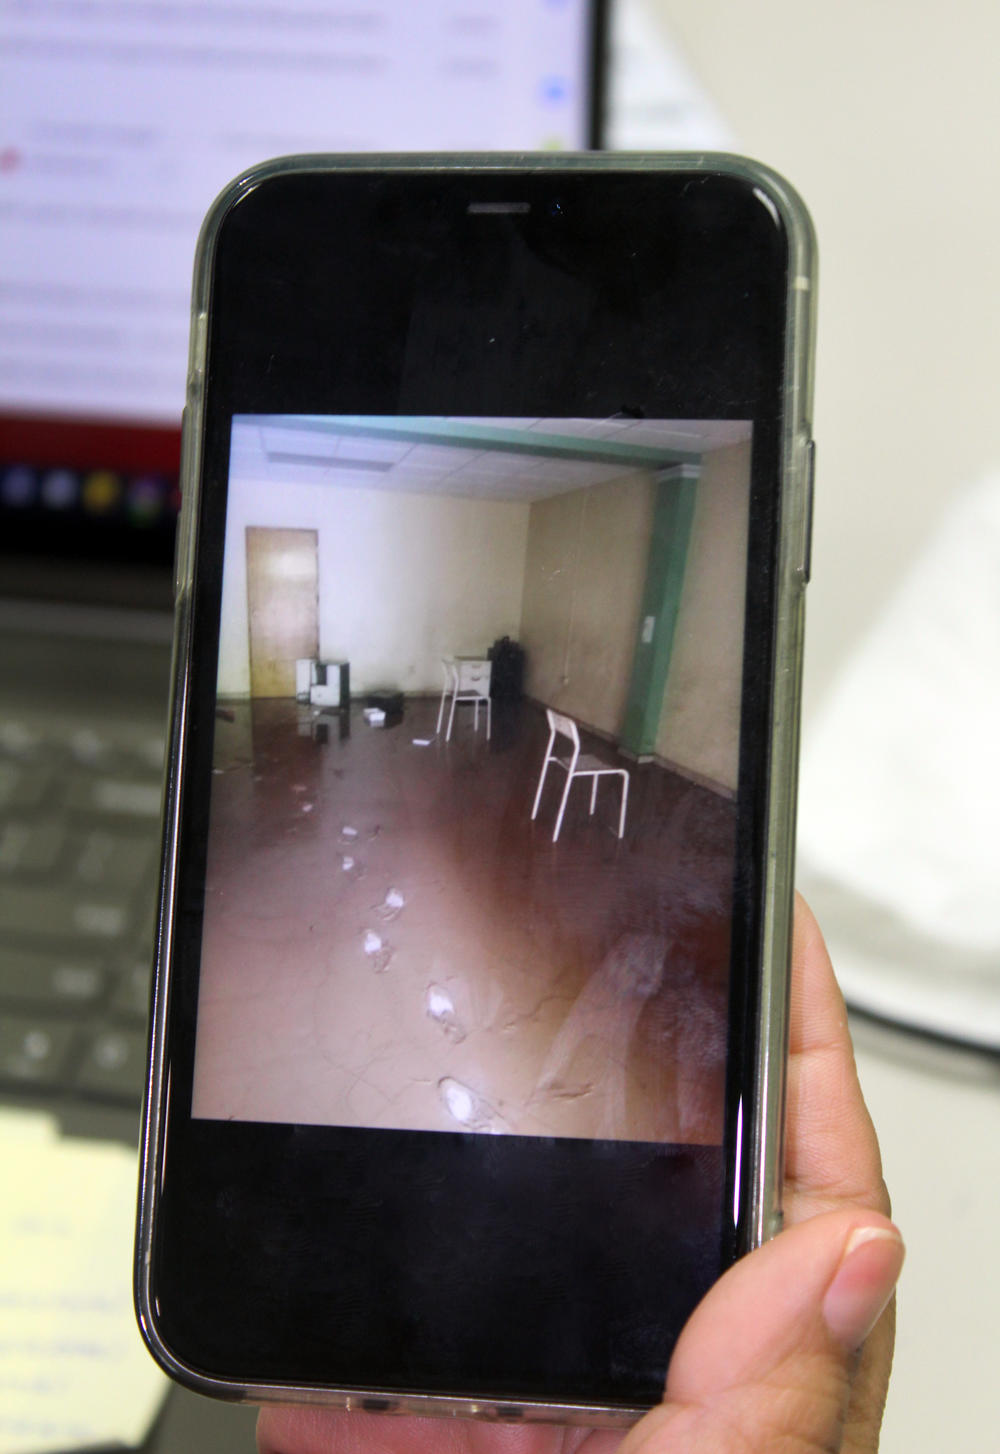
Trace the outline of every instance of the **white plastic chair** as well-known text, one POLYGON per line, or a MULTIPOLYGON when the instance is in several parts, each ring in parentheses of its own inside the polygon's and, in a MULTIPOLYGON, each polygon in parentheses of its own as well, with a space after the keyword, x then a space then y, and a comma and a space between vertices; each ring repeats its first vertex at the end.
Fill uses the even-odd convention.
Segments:
POLYGON ((621 802, 617 837, 621 839, 624 833, 630 773, 626 769, 609 765, 590 754, 581 754, 579 735, 576 722, 572 719, 547 707, 546 714, 550 730, 548 743, 531 814, 532 821, 536 818, 549 765, 553 762, 566 772, 566 780, 552 837, 553 842, 557 841, 561 827, 570 789, 574 778, 590 777, 592 782, 589 814, 595 811, 599 777, 616 775, 622 778, 621 802), (554 747, 557 735, 566 738, 571 742, 572 750, 568 757, 558 755, 554 747))
POLYGON ((451 699, 446 736, 446 742, 451 740, 456 704, 460 702, 470 702, 474 704, 474 730, 478 732, 479 708, 482 703, 486 710, 486 731, 487 741, 491 739, 491 699, 490 694, 492 662, 485 658, 442 657, 445 680, 439 708, 436 731, 440 734, 446 700, 450 693, 451 699))

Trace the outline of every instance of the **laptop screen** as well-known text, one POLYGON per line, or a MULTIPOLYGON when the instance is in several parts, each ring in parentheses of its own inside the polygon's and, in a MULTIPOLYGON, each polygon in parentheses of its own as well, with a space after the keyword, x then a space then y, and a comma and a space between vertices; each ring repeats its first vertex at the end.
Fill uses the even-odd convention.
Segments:
POLYGON ((33 0, 6 7, 0 25, 0 548, 44 593, 46 560, 104 563, 90 581, 111 581, 114 564, 169 569, 178 499, 179 423, 184 396, 191 270, 199 224, 217 193, 234 175, 270 156, 316 151, 581 149, 599 144, 600 74, 605 18, 602 0, 423 0, 419 6, 375 0, 251 0, 205 4, 152 0, 33 0))

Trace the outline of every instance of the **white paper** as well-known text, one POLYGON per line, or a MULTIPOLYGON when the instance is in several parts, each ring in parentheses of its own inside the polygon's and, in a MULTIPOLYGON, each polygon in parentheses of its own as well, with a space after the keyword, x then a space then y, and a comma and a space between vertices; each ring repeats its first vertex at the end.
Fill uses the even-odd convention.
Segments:
POLYGON ((648 0, 618 0, 612 9, 611 50, 608 84, 607 147, 612 150, 734 150, 733 133, 648 0))
POLYGON ((136 1187, 136 1154, 117 1144, 60 1139, 36 1118, 9 1114, 0 1119, 0 1151, 4 1165, 4 1193, 0 1203, 0 1454, 30 1454, 107 1444, 136 1447, 144 1441, 168 1384, 141 1342, 132 1307, 131 1270, 136 1187))

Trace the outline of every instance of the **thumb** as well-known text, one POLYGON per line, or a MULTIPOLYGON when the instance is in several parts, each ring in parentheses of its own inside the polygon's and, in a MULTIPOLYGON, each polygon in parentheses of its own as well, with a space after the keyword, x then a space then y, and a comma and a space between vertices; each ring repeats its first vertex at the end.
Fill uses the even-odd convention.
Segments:
POLYGON ((891 1297, 903 1263, 903 1242, 892 1222, 871 1212, 845 1210, 819 1216, 783 1231, 776 1239, 737 1263, 708 1293, 687 1324, 675 1350, 668 1374, 665 1401, 633 1429, 619 1454, 681 1454, 688 1450, 738 1451, 742 1454, 788 1446, 803 1451, 840 1450, 858 1348, 873 1328, 891 1297))

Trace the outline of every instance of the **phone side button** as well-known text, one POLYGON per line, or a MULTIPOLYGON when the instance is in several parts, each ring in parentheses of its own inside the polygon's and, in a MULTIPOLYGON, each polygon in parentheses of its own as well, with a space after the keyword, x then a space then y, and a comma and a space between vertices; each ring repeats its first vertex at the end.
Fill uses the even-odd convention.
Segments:
POLYGON ((815 467, 815 441, 811 438, 806 445, 806 458, 804 470, 804 498, 805 502, 802 577, 803 584, 807 584, 811 577, 814 495, 815 467))
POLYGON ((179 597, 188 572, 189 560, 188 515, 190 506, 186 498, 187 492, 190 457, 192 450, 191 431, 192 425, 189 405, 185 404, 182 412, 181 429, 181 465, 179 479, 181 494, 181 506, 176 524, 174 556, 174 597, 175 603, 179 597))

